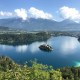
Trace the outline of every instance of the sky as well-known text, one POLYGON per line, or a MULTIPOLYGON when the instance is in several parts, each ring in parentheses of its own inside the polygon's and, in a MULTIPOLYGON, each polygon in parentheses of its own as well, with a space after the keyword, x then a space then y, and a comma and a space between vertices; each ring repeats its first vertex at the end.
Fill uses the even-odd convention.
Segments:
POLYGON ((33 17, 31 18, 36 18, 36 19, 38 18, 47 19, 59 21, 61 20, 68 19, 72 20, 76 22, 80 22, 80 0, 0 0, 0 18, 4 18, 19 17, 23 19, 24 20, 28 20, 26 19, 33 17))

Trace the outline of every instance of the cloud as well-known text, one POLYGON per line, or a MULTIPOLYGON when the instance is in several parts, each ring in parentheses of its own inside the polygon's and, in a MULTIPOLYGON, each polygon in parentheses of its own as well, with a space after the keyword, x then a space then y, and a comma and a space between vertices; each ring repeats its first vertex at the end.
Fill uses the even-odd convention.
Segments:
POLYGON ((17 14, 15 15, 23 19, 24 20, 28 19, 27 18, 27 10, 22 8, 20 9, 16 9, 13 11, 17 14))
POLYGON ((7 11, 3 12, 5 11, 0 11, 0 16, 7 17, 18 17, 24 19, 22 20, 27 20, 29 18, 34 18, 38 19, 36 18, 49 19, 53 19, 53 16, 51 14, 47 13, 42 10, 37 9, 33 7, 32 7, 27 10, 23 8, 13 10, 13 12, 5 12, 7 11))
POLYGON ((29 15, 30 13, 30 17, 32 17, 38 19, 36 18, 48 19, 53 19, 53 16, 51 14, 47 13, 42 10, 37 9, 33 7, 31 7, 28 11, 29 15))
POLYGON ((13 15, 11 12, 8 12, 0 11, 0 16, 8 16, 9 17, 13 15))
POLYGON ((79 12, 76 8, 72 8, 65 6, 61 7, 59 10, 60 16, 64 19, 68 19, 72 20, 76 22, 80 22, 80 10, 79 12))

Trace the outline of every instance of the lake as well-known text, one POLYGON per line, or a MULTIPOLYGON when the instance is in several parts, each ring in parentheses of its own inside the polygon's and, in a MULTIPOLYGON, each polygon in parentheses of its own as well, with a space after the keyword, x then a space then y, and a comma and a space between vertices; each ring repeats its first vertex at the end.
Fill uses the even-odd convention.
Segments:
POLYGON ((59 36, 57 37, 52 37, 49 39, 47 41, 48 44, 53 47, 54 50, 51 52, 44 52, 39 49, 39 46, 44 43, 46 42, 42 41, 44 42, 34 42, 28 45, 24 44, 26 45, 13 46, 9 45, 2 45, 1 43, 0 48, 0 55, 4 55, 9 57, 15 61, 15 62, 19 64, 23 64, 27 62, 28 61, 32 60, 37 59, 39 63, 48 64, 46 65, 51 65, 55 68, 58 68, 68 66, 76 66, 74 67, 80 66, 80 44, 77 39, 78 38, 66 36, 59 36))

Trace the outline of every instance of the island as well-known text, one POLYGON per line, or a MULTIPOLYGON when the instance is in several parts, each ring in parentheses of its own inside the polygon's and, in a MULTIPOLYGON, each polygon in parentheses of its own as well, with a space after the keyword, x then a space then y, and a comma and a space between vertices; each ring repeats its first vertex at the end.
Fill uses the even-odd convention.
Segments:
POLYGON ((43 51, 50 52, 54 49, 49 45, 47 44, 43 44, 39 46, 39 49, 43 51))

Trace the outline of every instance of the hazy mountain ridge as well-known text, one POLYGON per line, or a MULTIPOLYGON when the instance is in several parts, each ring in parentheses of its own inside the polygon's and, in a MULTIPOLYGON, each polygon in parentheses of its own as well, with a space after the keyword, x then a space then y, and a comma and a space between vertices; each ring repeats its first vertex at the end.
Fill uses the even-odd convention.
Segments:
POLYGON ((19 29, 31 31, 40 31, 41 30, 42 31, 47 30, 51 31, 58 30, 56 31, 65 30, 78 30, 79 32, 80 28, 80 23, 77 23, 70 20, 64 20, 60 22, 55 21, 53 20, 41 19, 37 19, 31 18, 27 20, 25 20, 23 21, 22 19, 18 18, 9 18, 7 19, 0 19, 0 26, 8 27, 13 29, 13 28, 15 29, 19 29))

